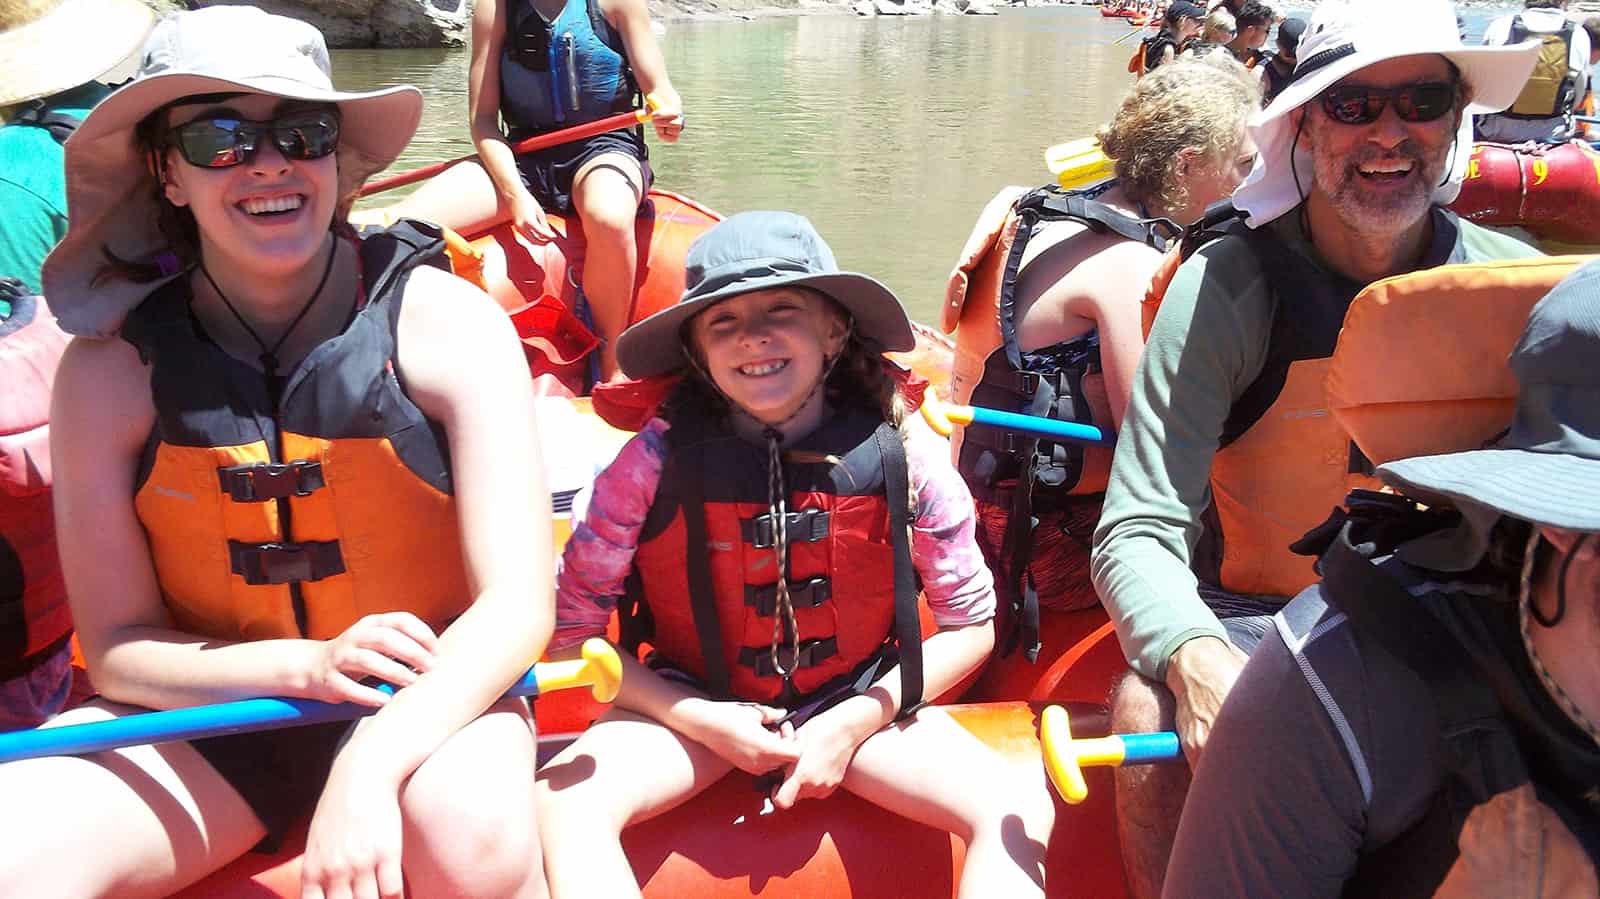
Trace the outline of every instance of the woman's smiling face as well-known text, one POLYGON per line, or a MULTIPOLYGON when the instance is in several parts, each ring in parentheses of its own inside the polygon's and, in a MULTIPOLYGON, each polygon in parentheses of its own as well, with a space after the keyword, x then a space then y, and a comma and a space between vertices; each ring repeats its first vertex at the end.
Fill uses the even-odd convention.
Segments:
MULTIPOLYGON (((170 203, 190 210, 198 226, 203 253, 213 268, 229 265, 260 275, 285 276, 309 264, 323 246, 339 200, 336 153, 313 159, 287 159, 268 135, 262 135, 252 158, 240 164, 218 168, 198 166, 186 161, 176 147, 167 147, 164 159, 164 192, 170 203)), ((166 112, 169 129, 212 116, 265 122, 289 112, 307 109, 307 104, 265 94, 246 94, 215 102, 176 105, 166 112)))
POLYGON ((779 287, 742 294, 722 301, 696 316, 688 325, 691 348, 719 390, 748 414, 763 423, 776 424, 791 418, 817 393, 815 389, 829 360, 840 353, 849 330, 846 319, 832 302, 815 291, 801 288, 779 287))

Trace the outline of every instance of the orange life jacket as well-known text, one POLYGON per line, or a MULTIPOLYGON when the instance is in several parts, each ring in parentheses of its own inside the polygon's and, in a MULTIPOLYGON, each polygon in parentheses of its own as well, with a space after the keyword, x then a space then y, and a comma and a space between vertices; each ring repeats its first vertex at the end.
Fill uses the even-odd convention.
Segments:
POLYGON ((446 435, 407 398, 395 373, 395 330, 409 273, 423 264, 441 265, 442 242, 433 226, 404 222, 359 241, 366 301, 345 331, 312 351, 284 381, 279 398, 263 373, 234 359, 195 331, 186 279, 173 280, 131 312, 122 332, 149 366, 156 421, 136 486, 135 510, 145 530, 163 598, 179 629, 222 639, 332 638, 366 614, 404 609, 439 629, 466 608, 471 598, 463 565, 446 435))
MULTIPOLYGON (((1294 596, 1317 579, 1310 560, 1287 548, 1315 526, 1354 488, 1379 489, 1372 465, 1330 411, 1326 384, 1332 356, 1351 303, 1364 287, 1329 273, 1286 246, 1267 229, 1247 229, 1230 206, 1218 205, 1188 232, 1155 276, 1144 306, 1146 334, 1179 263, 1207 241, 1225 235, 1248 241, 1274 298, 1274 314, 1263 369, 1236 399, 1225 422, 1211 469, 1212 503, 1201 540, 1194 549, 1194 566, 1201 579, 1235 593, 1294 596)), ((1453 261, 1458 228, 1452 215, 1434 211, 1434 239, 1419 270, 1453 261)))
POLYGON ((786 461, 788 560, 787 580, 797 629, 784 635, 798 642, 798 655, 785 650, 778 659, 791 675, 779 674, 771 652, 777 620, 775 532, 769 510, 766 448, 750 443, 709 420, 677 414, 667 435, 669 453, 641 534, 622 614, 624 643, 636 646, 646 639, 667 663, 703 678, 713 696, 782 703, 867 669, 889 647, 898 643, 905 710, 915 709, 921 696, 921 635, 909 546, 910 496, 903 445, 896 430, 871 413, 858 412, 835 417, 785 451, 820 461, 786 461))
MULTIPOLYGON (((953 401, 1054 419, 1106 425, 1111 421, 1096 331, 1049 347, 1024 352, 1017 340, 1015 287, 1028 243, 1042 225, 1052 222, 1079 222, 1095 233, 1112 233, 1161 249, 1179 230, 1167 220, 1141 220, 1122 213, 1096 200, 1116 182, 1071 192, 1051 185, 1023 193, 1011 188, 1001 192, 985 207, 949 279, 940 325, 957 337, 952 377, 953 401)), ((1002 566, 996 573, 1013 605, 1011 620, 1019 625, 1022 633, 1002 640, 1002 648, 1018 639, 1030 655, 1037 653, 1037 598, 1023 576, 1031 555, 1033 514, 1058 504, 1065 498, 1103 494, 1111 463, 1111 449, 1025 437, 1001 429, 965 427, 952 435, 952 456, 977 501, 1010 509, 1002 566)))
POLYGON ((56 325, 43 298, 28 296, 14 301, 11 316, 0 322, 0 476, 0 681, 29 672, 69 639, 72 628, 53 527, 48 421, 52 387, 57 365, 69 339, 56 325))

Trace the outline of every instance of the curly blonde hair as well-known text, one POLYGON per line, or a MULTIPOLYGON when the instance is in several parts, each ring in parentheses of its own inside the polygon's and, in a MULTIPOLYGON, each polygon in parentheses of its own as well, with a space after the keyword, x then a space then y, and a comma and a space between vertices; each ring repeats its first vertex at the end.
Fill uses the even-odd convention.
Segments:
POLYGON ((1187 207, 1188 188, 1172 163, 1185 150, 1197 150, 1203 159, 1221 160, 1233 152, 1248 116, 1260 106, 1261 92, 1254 76, 1227 54, 1209 54, 1200 58, 1181 58, 1159 68, 1139 80, 1110 123, 1102 127, 1096 135, 1105 154, 1115 161, 1115 174, 1127 195, 1136 202, 1169 210, 1187 207))

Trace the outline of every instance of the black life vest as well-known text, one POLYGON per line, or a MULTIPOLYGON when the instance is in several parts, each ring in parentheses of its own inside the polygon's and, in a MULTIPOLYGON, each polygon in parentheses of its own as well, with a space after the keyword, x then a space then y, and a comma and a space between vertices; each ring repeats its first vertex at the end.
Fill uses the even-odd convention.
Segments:
MULTIPOLYGON (((1053 184, 1038 188, 1020 197, 1012 214, 1020 221, 1007 253, 997 309, 1002 344, 987 357, 981 380, 973 389, 969 404, 1063 421, 1096 423, 1084 387, 1084 377, 1101 370, 1099 337, 1096 331, 1040 349, 1023 352, 1016 336, 1016 285, 1027 246, 1043 224, 1077 221, 1096 233, 1112 233, 1162 251, 1181 231, 1170 220, 1134 218, 1097 200, 1115 184, 1114 180, 1087 189, 1065 190, 1053 184)), ((1086 453, 1110 454, 1110 450, 987 428, 965 430, 956 467, 979 501, 1010 508, 1001 550, 1005 570, 997 572, 1010 606, 1009 624, 1001 635, 1001 652, 1006 655, 1020 643, 1030 662, 1040 652, 1038 595, 1027 573, 1032 551, 1035 514, 1058 506, 1070 496, 1103 493, 1104 483, 1083 483, 1086 453)))
POLYGON ((1181 52, 1172 33, 1163 28, 1155 35, 1141 42, 1144 49, 1143 58, 1144 62, 1142 74, 1146 74, 1158 67, 1162 64, 1165 48, 1172 47, 1175 55, 1181 52))
POLYGON ((1467 573, 1464 578, 1482 580, 1485 590, 1429 590, 1429 574, 1390 556, 1400 544, 1458 523, 1454 510, 1422 507, 1399 495, 1359 490, 1347 497, 1347 506, 1297 544, 1297 551, 1320 555, 1322 593, 1330 607, 1345 614, 1357 640, 1375 643, 1417 674, 1436 700, 1438 732, 1418 738, 1436 740, 1444 770, 1442 783, 1420 820, 1397 839, 1364 855, 1344 896, 1432 896, 1459 857, 1458 839, 1472 810, 1494 797, 1531 784, 1539 800, 1556 812, 1600 870, 1600 748, 1569 722, 1551 700, 1529 665, 1518 627, 1516 598, 1481 574, 1467 573))
POLYGON ((80 124, 82 120, 75 116, 48 109, 43 100, 36 100, 29 103, 5 123, 9 125, 23 125, 42 128, 48 131, 58 143, 63 145, 80 124))

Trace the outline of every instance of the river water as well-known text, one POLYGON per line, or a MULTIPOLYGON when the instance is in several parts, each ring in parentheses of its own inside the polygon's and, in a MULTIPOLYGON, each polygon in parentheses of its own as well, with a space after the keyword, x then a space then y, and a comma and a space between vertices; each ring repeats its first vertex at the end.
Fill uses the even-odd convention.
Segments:
MULTIPOLYGON (((1131 82, 1125 68, 1134 39, 1120 20, 1104 20, 1092 7, 1010 8, 993 17, 860 18, 841 14, 741 21, 671 23, 661 40, 671 77, 685 101, 686 129, 677 145, 651 144, 658 185, 693 197, 723 214, 758 208, 792 209, 810 217, 836 250, 841 266, 875 275, 897 291, 916 319, 932 322, 942 299, 944 282, 980 208, 1002 186, 1045 184, 1044 149, 1051 144, 1089 135, 1112 114, 1131 82)), ((347 90, 410 82, 423 90, 427 105, 419 131, 396 171, 473 152, 466 131, 466 50, 384 50, 336 52, 335 81, 347 90)), ((1464 14, 1473 41, 1496 10, 1472 9, 1464 14)))

